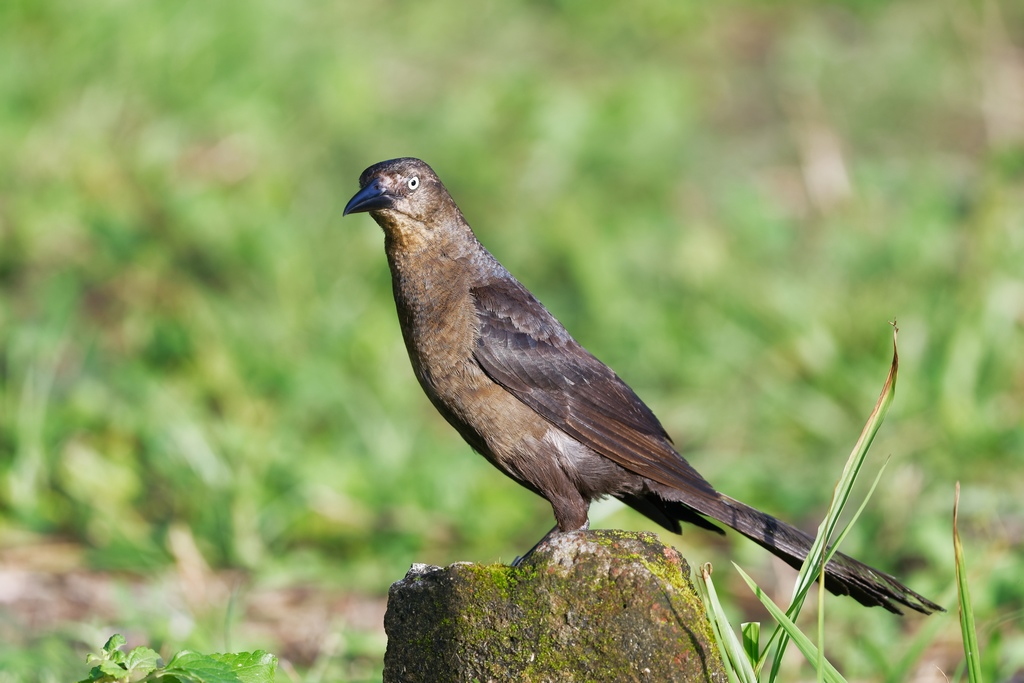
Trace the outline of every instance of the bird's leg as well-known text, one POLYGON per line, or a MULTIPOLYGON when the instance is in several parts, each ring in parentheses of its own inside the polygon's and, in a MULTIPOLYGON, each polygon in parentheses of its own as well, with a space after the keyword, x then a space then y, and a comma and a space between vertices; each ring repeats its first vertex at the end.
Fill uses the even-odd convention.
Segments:
MULTIPOLYGON (((560 533, 559 528, 557 524, 548 532, 522 556, 516 557, 512 562, 510 566, 517 567, 528 558, 543 544, 560 533)), ((580 531, 585 531, 589 529, 589 519, 577 530, 580 531)))

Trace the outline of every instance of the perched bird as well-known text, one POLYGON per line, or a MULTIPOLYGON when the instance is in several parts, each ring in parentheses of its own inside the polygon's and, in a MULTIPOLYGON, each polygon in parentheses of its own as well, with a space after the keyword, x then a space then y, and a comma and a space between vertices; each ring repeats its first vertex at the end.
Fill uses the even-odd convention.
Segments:
MULTIPOLYGON (((512 479, 551 503, 559 532, 587 529, 590 502, 611 495, 674 533, 681 533, 680 521, 723 533, 710 519, 732 527, 796 568, 802 564, 813 540, 798 529, 716 491, 676 450, 656 416, 614 372, 575 341, 554 316, 481 245, 442 182, 427 164, 415 158, 399 158, 375 164, 360 174, 359 189, 344 209, 344 215, 367 211, 383 230, 400 325, 415 374, 431 403, 474 449, 512 479)), ((849 595, 861 603, 899 613, 901 605, 926 614, 942 608, 901 584, 893 577, 840 553, 826 567, 825 587, 835 594, 849 595)))

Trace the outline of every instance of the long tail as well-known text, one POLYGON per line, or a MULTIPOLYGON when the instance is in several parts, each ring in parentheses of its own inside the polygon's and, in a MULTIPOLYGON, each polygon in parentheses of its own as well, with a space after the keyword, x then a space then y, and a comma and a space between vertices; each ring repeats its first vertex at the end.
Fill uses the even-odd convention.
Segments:
MULTIPOLYGON (((646 499, 669 517, 691 523, 695 521, 695 513, 712 518, 732 528, 760 545, 795 568, 799 568, 809 552, 814 538, 790 525, 732 498, 719 493, 717 498, 700 496, 683 503, 646 499)), ((880 606, 895 614, 902 614, 901 605, 926 615, 936 611, 945 611, 942 607, 906 587, 895 578, 846 555, 837 553, 825 567, 825 588, 836 595, 848 595, 865 606, 880 606)), ((709 526, 705 520, 700 520, 705 527, 709 526)))

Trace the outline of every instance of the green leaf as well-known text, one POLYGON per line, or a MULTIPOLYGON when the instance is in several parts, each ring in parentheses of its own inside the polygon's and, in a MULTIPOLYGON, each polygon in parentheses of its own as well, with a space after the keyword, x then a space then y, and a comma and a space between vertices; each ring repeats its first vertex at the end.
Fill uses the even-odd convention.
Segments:
POLYGON ((966 567, 963 549, 957 528, 960 486, 958 481, 956 484, 953 514, 953 540, 955 560, 955 569, 958 594, 961 630, 969 681, 973 683, 982 683, 981 660, 976 628, 966 575, 966 567))
POLYGON ((91 669, 88 677, 78 682, 79 683, 93 683, 105 680, 109 678, 100 668, 99 666, 95 666, 91 669))
POLYGON ((247 653, 205 655, 185 650, 175 655, 164 670, 167 674, 198 683, 272 683, 276 669, 277 658, 262 651, 247 653))
POLYGON ((125 654, 118 649, 126 643, 125 638, 120 634, 114 634, 106 642, 101 650, 100 654, 91 653, 87 654, 86 661, 89 664, 96 662, 100 664, 93 668, 90 674, 91 678, 88 680, 97 680, 105 676, 113 676, 123 678, 127 673, 122 669, 120 674, 115 675, 109 667, 104 668, 104 664, 115 663, 123 663, 125 660, 125 654))
POLYGON ((103 652, 109 656, 117 652, 120 648, 126 644, 126 639, 120 634, 113 634, 108 640, 103 647, 103 652))
POLYGON ((209 656, 185 650, 176 654, 168 664, 164 671, 168 674, 197 683, 241 683, 241 679, 236 675, 230 666, 209 656))
POLYGON ((273 683, 278 662, 277 657, 262 650, 258 650, 251 653, 219 654, 210 655, 210 657, 230 666, 234 672, 243 683, 273 683))
POLYGON ((143 646, 139 646, 130 651, 125 659, 124 663, 130 672, 139 676, 144 676, 155 670, 160 665, 160 658, 158 653, 150 648, 143 646))
POLYGON ((161 668, 161 658, 155 650, 144 646, 136 647, 126 654, 119 649, 125 644, 125 639, 118 634, 108 640, 100 655, 89 655, 89 660, 98 662, 88 677, 79 683, 110 683, 117 681, 159 680, 163 683, 273 683, 278 661, 275 656, 264 651, 206 655, 186 650, 175 654, 165 668, 161 668))
POLYGON ((128 670, 121 664, 110 660, 106 660, 99 663, 97 667, 104 675, 116 679, 123 679, 128 677, 128 670))

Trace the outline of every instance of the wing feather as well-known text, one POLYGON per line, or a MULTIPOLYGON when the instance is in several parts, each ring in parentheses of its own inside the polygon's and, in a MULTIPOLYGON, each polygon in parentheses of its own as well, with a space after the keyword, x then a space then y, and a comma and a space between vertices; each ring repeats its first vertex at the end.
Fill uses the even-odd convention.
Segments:
POLYGON ((668 435, 654 414, 614 372, 576 342, 556 319, 519 283, 510 277, 496 279, 472 290, 480 326, 474 354, 476 361, 491 378, 555 426, 595 451, 623 467, 667 486, 714 493, 712 487, 675 450, 668 435))

